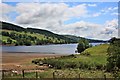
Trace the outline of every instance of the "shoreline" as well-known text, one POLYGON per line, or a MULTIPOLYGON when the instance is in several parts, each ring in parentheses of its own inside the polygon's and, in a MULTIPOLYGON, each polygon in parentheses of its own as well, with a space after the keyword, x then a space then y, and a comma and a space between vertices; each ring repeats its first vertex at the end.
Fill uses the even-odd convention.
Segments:
MULTIPOLYGON (((28 45, 31 46, 39 46, 52 45, 58 45, 71 44, 78 44, 78 42, 74 43, 62 43, 50 44, 46 44, 36 45, 32 44, 34 45, 28 45)), ((5 44, 7 45, 0 44, 0 46, 17 46, 13 44, 5 44)), ((88 42, 91 43, 110 43, 108 42, 88 42)), ((25 45, 16 45, 19 46, 27 46, 25 45)))
MULTIPOLYGON (((28 45, 31 46, 38 46, 51 45, 58 45, 62 44, 60 45, 67 44, 77 44, 77 42, 75 43, 62 43, 50 44, 46 44, 36 45, 32 44, 34 45, 28 45)), ((3 45, 4 44, 1 45, 0 43, 0 46, 17 46, 13 44, 9 44, 3 45)), ((19 46, 28 46, 26 45, 16 45, 19 46)))
POLYGON ((2 69, 17 69, 18 64, 19 65, 23 67, 20 69, 33 69, 37 67, 35 66, 39 66, 34 64, 33 65, 32 60, 36 59, 45 58, 53 58, 63 56, 65 56, 65 54, 58 54, 44 53, 14 53, 2 52, 2 63, 0 64, 2 67, 2 69))

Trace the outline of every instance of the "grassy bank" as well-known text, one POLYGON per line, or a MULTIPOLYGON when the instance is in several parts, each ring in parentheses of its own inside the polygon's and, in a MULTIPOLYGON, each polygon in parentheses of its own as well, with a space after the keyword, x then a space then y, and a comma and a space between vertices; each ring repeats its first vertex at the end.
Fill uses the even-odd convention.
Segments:
POLYGON ((104 70, 105 66, 105 65, 107 61, 106 58, 107 60, 107 49, 109 45, 110 44, 100 44, 102 45, 92 47, 87 49, 83 52, 80 54, 65 56, 63 56, 59 58, 55 58, 49 59, 50 58, 46 59, 47 58, 34 60, 32 62, 36 64, 41 65, 45 64, 52 65, 49 67, 53 68, 58 69, 63 69, 68 68, 66 69, 70 68, 75 69, 77 68, 82 69, 87 69, 91 70, 91 69, 95 70, 98 69, 102 70, 100 69, 104 70))

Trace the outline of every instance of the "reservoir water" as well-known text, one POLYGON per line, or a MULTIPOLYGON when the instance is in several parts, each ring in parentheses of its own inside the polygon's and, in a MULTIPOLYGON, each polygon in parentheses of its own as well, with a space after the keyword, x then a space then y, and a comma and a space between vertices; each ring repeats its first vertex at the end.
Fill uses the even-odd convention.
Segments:
MULTIPOLYGON (((13 52, 13 53, 17 52, 26 53, 24 52, 29 53, 44 53, 59 54, 75 54, 75 51, 77 47, 77 44, 58 44, 52 45, 54 44, 50 45, 42 45, 28 46, 2 46, 2 52, 13 52)), ((101 44, 102 43, 91 43, 93 46, 101 44)))

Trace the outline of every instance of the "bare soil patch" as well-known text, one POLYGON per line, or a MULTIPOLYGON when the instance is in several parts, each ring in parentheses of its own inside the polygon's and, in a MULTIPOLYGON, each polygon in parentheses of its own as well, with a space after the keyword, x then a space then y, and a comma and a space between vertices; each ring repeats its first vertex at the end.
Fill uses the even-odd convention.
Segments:
POLYGON ((2 69, 14 69, 18 70, 25 69, 37 69, 35 68, 41 69, 48 68, 44 66, 40 66, 33 64, 32 65, 32 61, 33 59, 44 58, 48 58, 59 57, 63 55, 53 54, 48 54, 34 53, 2 53, 2 63, 0 64, 2 67, 2 69))

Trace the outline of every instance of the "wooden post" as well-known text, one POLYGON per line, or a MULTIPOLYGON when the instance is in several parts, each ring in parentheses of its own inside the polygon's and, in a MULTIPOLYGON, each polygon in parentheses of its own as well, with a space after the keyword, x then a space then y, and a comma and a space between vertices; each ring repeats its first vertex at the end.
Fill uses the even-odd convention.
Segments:
POLYGON ((42 78, 40 74, 39 76, 40 80, 42 80, 40 79, 42 78))
POLYGON ((38 77, 38 72, 36 70, 36 80, 38 77))
POLYGON ((106 75, 104 73, 104 80, 106 80, 106 75))
POLYGON ((2 70, 2 78, 4 78, 5 77, 4 70, 2 70))
POLYGON ((79 74, 79 80, 80 80, 80 72, 79 74))
POLYGON ((10 76, 12 76, 12 70, 10 70, 9 73, 10 76))
POLYGON ((37 73, 38 67, 36 65, 36 80, 38 77, 38 71, 37 73))
POLYGON ((24 70, 22 70, 22 77, 24 78, 25 77, 24 72, 24 70))
POLYGON ((55 72, 53 72, 53 80, 55 80, 55 72))

